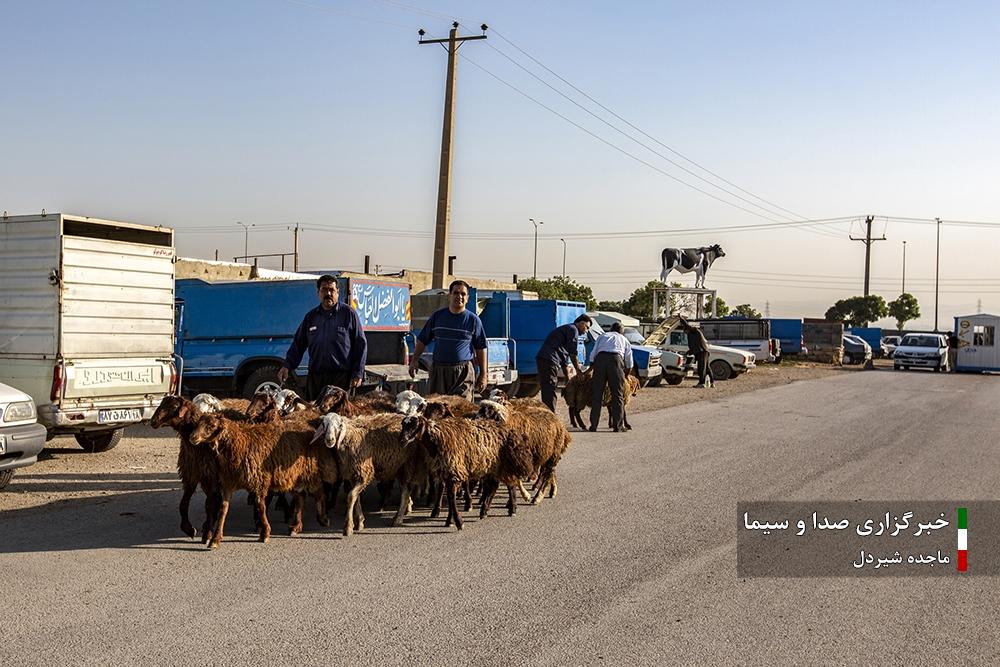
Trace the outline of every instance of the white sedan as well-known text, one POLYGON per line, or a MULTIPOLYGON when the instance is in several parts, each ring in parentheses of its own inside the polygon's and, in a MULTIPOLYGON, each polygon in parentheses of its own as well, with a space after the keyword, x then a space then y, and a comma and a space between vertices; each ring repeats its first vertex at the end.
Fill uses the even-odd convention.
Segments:
POLYGON ((37 414, 34 402, 30 396, 10 386, 0 383, 0 489, 4 488, 10 481, 16 469, 36 463, 38 454, 42 449, 46 440, 46 428, 37 423, 37 414))

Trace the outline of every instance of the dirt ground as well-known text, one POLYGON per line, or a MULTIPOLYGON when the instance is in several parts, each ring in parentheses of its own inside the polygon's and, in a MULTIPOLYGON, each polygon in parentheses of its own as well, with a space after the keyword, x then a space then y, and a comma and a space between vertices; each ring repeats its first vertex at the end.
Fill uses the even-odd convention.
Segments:
MULTIPOLYGON (((125 436, 115 449, 101 454, 85 454, 72 437, 59 437, 50 442, 35 465, 17 470, 9 486, 0 493, 0 511, 47 506, 72 499, 91 497, 100 505, 102 497, 132 492, 158 491, 179 494, 180 486, 176 473, 177 437, 172 429, 155 430, 145 425, 126 428, 125 436)), ((860 372, 860 367, 832 367, 828 365, 804 363, 783 363, 779 365, 761 365, 749 373, 717 384, 712 389, 695 389, 693 378, 676 387, 665 384, 644 388, 628 407, 631 415, 707 399, 715 399, 797 381, 828 377, 845 372, 860 372)), ((560 414, 568 424, 568 413, 564 403, 560 403, 560 414)), ((875 362, 881 367, 886 362, 875 362)))

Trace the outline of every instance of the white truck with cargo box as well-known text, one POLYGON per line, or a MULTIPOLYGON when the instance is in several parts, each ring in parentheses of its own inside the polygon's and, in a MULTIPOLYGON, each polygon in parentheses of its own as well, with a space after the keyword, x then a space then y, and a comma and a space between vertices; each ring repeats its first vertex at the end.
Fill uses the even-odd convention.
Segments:
POLYGON ((46 427, 48 435, 73 434, 84 450, 102 452, 117 445, 125 425, 148 420, 165 395, 176 391, 180 374, 174 363, 174 246, 172 229, 68 215, 37 215, 0 218, 0 380, 29 394, 37 404, 38 421, 46 427))

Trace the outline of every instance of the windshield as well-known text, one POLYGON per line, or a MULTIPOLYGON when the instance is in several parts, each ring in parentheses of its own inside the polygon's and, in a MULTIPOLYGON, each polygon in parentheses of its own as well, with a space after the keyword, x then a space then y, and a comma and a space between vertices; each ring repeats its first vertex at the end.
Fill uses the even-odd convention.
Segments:
POLYGON ((941 340, 936 336, 906 336, 902 341, 901 346, 920 347, 937 348, 941 346, 941 340))
POLYGON ((624 334, 627 339, 630 343, 639 345, 643 344, 645 338, 637 329, 630 327, 624 328, 624 334))

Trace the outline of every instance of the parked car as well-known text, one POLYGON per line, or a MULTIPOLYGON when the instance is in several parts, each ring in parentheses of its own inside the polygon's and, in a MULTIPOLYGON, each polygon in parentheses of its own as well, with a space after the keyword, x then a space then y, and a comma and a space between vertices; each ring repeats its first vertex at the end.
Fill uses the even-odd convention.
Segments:
POLYGON ((0 382, 0 489, 5 488, 10 481, 16 469, 36 463, 38 454, 43 449, 46 439, 46 428, 37 422, 37 411, 33 399, 23 392, 0 382))
POLYGON ((950 367, 948 357, 948 347, 947 338, 940 334, 906 334, 894 351, 894 369, 899 370, 906 370, 912 367, 925 368, 932 368, 936 371, 948 371, 950 367))
MULTIPOLYGON (((720 381, 730 379, 755 368, 756 357, 754 353, 732 348, 717 345, 710 343, 709 347, 710 359, 709 364, 714 380, 720 381)), ((660 345, 660 349, 686 355, 688 349, 686 332, 678 329, 671 330, 666 340, 660 345)))
POLYGON ((844 364, 857 364, 866 363, 872 359, 872 347, 865 341, 857 336, 849 334, 843 334, 844 358, 844 364))
MULTIPOLYGON (((681 384, 685 378, 693 376, 695 367, 693 361, 694 357, 667 350, 660 350, 662 355, 660 363, 662 372, 660 376, 670 385, 675 386, 681 384)), ((659 382, 651 383, 653 387, 659 382)))
POLYGON ((894 336, 887 336, 882 339, 882 344, 885 349, 887 358, 893 358, 894 352, 902 337, 893 335, 894 336))

